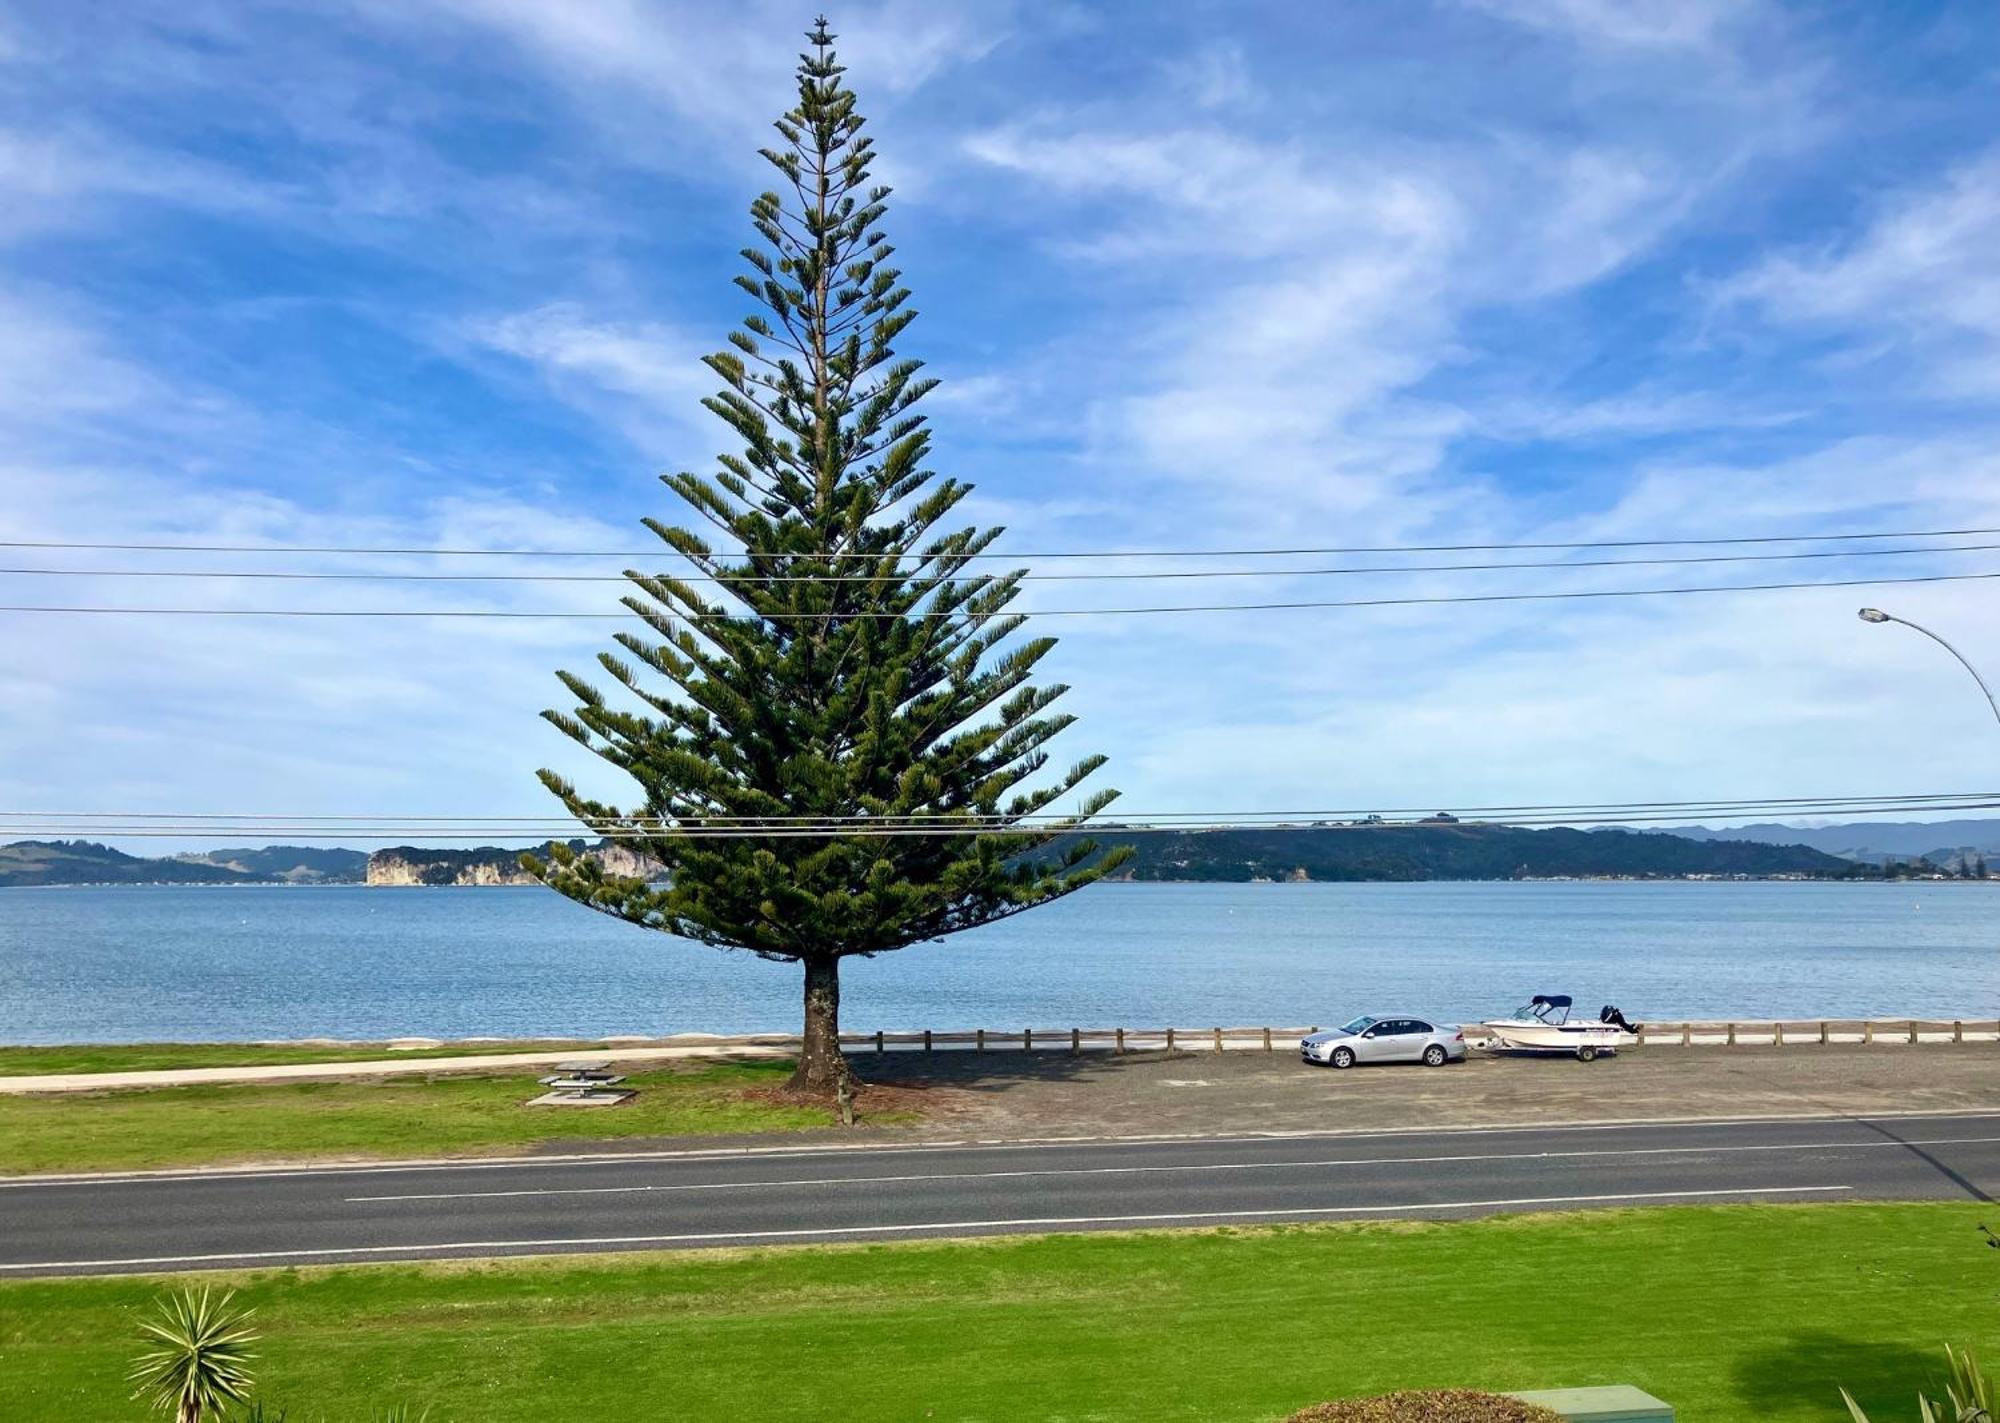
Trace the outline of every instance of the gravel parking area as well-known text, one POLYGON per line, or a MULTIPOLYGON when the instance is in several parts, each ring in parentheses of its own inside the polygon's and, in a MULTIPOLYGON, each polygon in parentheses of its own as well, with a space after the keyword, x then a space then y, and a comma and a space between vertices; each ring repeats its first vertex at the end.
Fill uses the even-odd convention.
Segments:
POLYGON ((919 1134, 1012 1137, 1431 1127, 1502 1123, 2000 1108, 2000 1044, 1871 1045, 1708 1048, 1649 1047, 1584 1064, 1572 1059, 1497 1057, 1475 1052, 1467 1063, 1438 1068, 1381 1066, 1340 1071, 1301 1064, 1293 1052, 1149 1053, 1120 1057, 1013 1052, 857 1055, 853 1063, 865 1081, 905 1089, 897 1098, 932 1103, 919 1134))

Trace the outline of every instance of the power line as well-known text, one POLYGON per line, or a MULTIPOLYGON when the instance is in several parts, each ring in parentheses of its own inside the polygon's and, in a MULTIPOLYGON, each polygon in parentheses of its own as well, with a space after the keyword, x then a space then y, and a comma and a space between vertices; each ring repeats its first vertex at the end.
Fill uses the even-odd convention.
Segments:
MULTIPOLYGON (((157 824, 0 825, 0 834, 276 841, 293 835, 371 841, 465 841, 483 834, 550 840, 595 838, 608 841, 848 838, 854 839, 1067 834, 1113 837, 1148 834, 1202 834, 1232 831, 1338 831, 1497 827, 1518 828, 1677 823, 1758 813, 1792 813, 1772 807, 1759 811, 1710 806, 1700 809, 1577 814, 1557 808, 1541 813, 1500 817, 1432 815, 1420 819, 1371 817, 1365 820, 1211 821, 1189 824, 1129 819, 1095 820, 1073 816, 1016 824, 969 816, 921 824, 894 823, 864 824, 800 820, 733 824, 691 823, 645 826, 622 822, 594 826, 556 825, 540 831, 529 825, 471 827, 437 830, 364 826, 157 824)), ((1924 811, 1962 811, 2000 807, 2000 793, 1971 793, 1926 799, 1905 798, 1893 804, 1857 804, 1836 809, 1850 815, 1906 814, 1924 811)))
MULTIPOLYGON (((1053 551, 1019 553, 982 552, 962 556, 985 559, 1265 557, 1346 554, 1388 554, 1659 547, 1689 547, 1789 543, 1852 542, 1896 538, 1936 538, 2000 534, 2000 527, 1918 531, 1896 531, 1552 542, 1473 543, 1425 545, 1145 550, 1053 551)), ((62 549, 66 550, 387 556, 638 558, 656 555, 662 550, 499 549, 454 547, 332 546, 0 540, 0 548, 62 549)), ((806 553, 774 549, 730 556, 815 559, 876 558, 881 555, 855 552, 806 553)))
MULTIPOLYGON (((870 828, 843 826, 648 830, 642 831, 574 829, 568 835, 530 836, 537 845, 552 840, 597 839, 616 842, 658 839, 701 840, 885 839, 1069 834, 1116 840, 1122 836, 1287 830, 1342 832, 1378 830, 1497 828, 1554 828, 1588 826, 1627 826, 1638 817, 1512 817, 1504 819, 1390 820, 1368 823, 1265 822, 1251 825, 1224 823, 1185 825, 1080 822, 1070 827, 1042 824, 1014 827, 982 824, 870 828)), ((0 825, 0 835, 73 838, 88 837, 277 841, 302 832, 206 827, 158 827, 145 829, 16 827, 0 825)), ((345 839, 376 842, 465 841, 476 838, 466 832, 429 832, 344 830, 330 833, 345 839)), ((1712 818, 1705 813, 1643 817, 1645 824, 1682 823, 1712 818)), ((2000 808, 1999 799, 1928 808, 1965 810, 2000 808)))
MULTIPOLYGON (((1703 555, 1631 559, 1551 560, 1335 567, 1154 570, 1136 572, 1022 573, 1023 580, 1056 582, 1133 581, 1433 573, 1444 572, 1649 567, 1860 558, 1982 552, 2000 550, 2000 544, 1981 544, 1797 551, 1780 553, 1703 555)), ((0 575, 111 578, 245 579, 255 580, 484 583, 628 583, 626 574, 494 574, 267 570, 88 569, 38 568, 0 568, 0 575)), ((882 575, 779 575, 750 575, 741 581, 758 584, 877 583, 882 575)), ((704 575, 672 575, 684 582, 727 585, 728 581, 704 575)))
MULTIPOLYGON (((1920 803, 1982 801, 2000 797, 2000 789, 1946 793, 1686 799, 1604 802, 1479 805, 1445 802, 1442 808, 1466 816, 1511 813, 1551 814, 1559 812, 1637 814, 1648 811, 1700 810, 1704 813, 1738 815, 1784 810, 1790 813, 1822 812, 1869 805, 1892 811, 1920 803)), ((0 822, 33 819, 102 823, 132 820, 285 824, 391 826, 547 827, 573 832, 580 822, 552 815, 506 816, 287 814, 245 812, 45 811, 0 810, 0 822)), ((709 824, 860 823, 870 825, 942 820, 1069 821, 1076 812, 1046 811, 1023 816, 950 812, 830 815, 689 813, 681 817, 637 815, 614 817, 629 827, 668 826, 687 819, 709 824)), ((1436 803, 1424 806, 1237 811, 1117 812, 1120 821, 1227 821, 1248 823, 1260 818, 1307 820, 1427 814, 1439 809, 1436 803)))
MULTIPOLYGON (((932 611, 816 613, 777 612, 745 615, 670 610, 669 615, 685 621, 855 621, 865 618, 920 620, 959 618, 979 622, 1015 617, 1081 617, 1267 611, 1628 598, 1763 591, 1870 587, 2000 579, 1998 572, 1683 587, 1423 596, 1345 600, 1310 600, 1223 604, 1003 610, 984 614, 932 611)), ((147 615, 249 617, 558 620, 605 620, 636 616, 630 609, 619 612, 481 609, 322 609, 0 605, 0 613, 95 615, 147 615)))

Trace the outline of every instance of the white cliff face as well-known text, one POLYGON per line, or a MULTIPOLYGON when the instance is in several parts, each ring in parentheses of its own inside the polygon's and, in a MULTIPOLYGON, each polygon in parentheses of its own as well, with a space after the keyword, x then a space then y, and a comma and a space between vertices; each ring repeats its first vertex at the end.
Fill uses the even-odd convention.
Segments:
POLYGON ((664 877, 662 867, 655 862, 639 854, 626 844, 607 843, 587 853, 589 857, 599 863, 606 873, 623 877, 653 880, 664 877))
MULTIPOLYGON (((519 866, 517 851, 494 848, 469 851, 429 851, 400 847, 377 851, 368 858, 365 881, 370 886, 486 886, 535 884, 535 879, 519 866)), ((662 877, 661 867, 622 844, 604 844, 583 851, 587 857, 601 864, 607 873, 618 876, 651 879, 662 877)))
POLYGON ((455 885, 483 886, 525 884, 534 882, 532 878, 516 864, 505 865, 482 861, 460 869, 452 881, 455 885))
POLYGON ((416 868, 393 852, 387 851, 371 852, 364 874, 364 883, 371 886, 411 886, 423 883, 417 876, 416 868))

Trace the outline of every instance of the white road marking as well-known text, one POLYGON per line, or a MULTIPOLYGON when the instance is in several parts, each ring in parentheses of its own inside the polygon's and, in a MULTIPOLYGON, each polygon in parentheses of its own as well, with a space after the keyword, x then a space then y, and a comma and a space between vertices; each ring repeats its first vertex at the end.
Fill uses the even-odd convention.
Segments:
POLYGON ((89 1173, 56 1173, 0 1177, 0 1190, 42 1187, 81 1187, 162 1182, 260 1180, 355 1175, 527 1169, 556 1166, 605 1166, 654 1161, 786 1160, 840 1154, 902 1155, 957 1151, 1022 1151, 1084 1145, 1158 1146, 1252 1144, 1291 1141, 1358 1141, 1426 1136, 1468 1136, 1531 1133, 1541 1135, 1638 1130, 1655 1127, 1701 1128, 1827 1122, 1856 1124, 1944 1119, 1981 1122, 2000 1120, 2000 1111, 1976 1108, 1943 1108, 1908 1112, 1830 1112, 1707 1118, 1633 1118, 1569 1123, 1523 1122, 1411 1127, 1323 1129, 1227 1133, 1174 1133, 998 1139, 947 1139, 900 1143, 865 1142, 452 1158, 415 1158, 401 1161, 312 1163, 263 1167, 193 1167, 89 1173))
POLYGON ((211 1264, 221 1262, 335 1258, 442 1251, 558 1250, 562 1248, 690 1244, 732 1241, 797 1240, 932 1231, 971 1231, 1021 1227, 1061 1228, 1088 1225, 1141 1225, 1191 1221, 1296 1218, 1611 1203, 1615 1202, 1838 1193, 1852 1191, 1848 1184, 1581 1195, 1385 1205, 1068 1217, 1019 1218, 754 1231, 457 1242, 241 1252, 103 1260, 49 1261, 0 1265, 5 1272, 211 1264))
POLYGON ((725 1182, 396 1194, 345 1197, 345 1203, 364 1203, 731 1190, 762 1188, 810 1187, 1107 1175, 1279 1170, 1414 1164, 1445 1164, 1552 1159, 1831 1150, 1904 1149, 1908 1147, 1997 1143, 2000 1137, 1908 1140, 1665 1147, 1441 1156, 1416 1156, 1269 1162, 1237 1162, 1029 1169, 725 1182))

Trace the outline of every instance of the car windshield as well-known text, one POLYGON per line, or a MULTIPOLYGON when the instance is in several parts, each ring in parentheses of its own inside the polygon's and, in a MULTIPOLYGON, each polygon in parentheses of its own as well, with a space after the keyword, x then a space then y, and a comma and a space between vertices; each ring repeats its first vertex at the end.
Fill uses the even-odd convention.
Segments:
POLYGON ((1358 1034, 1375 1024, 1378 1020, 1370 1016, 1362 1016, 1351 1021, 1343 1026, 1342 1031, 1351 1034, 1358 1034))

